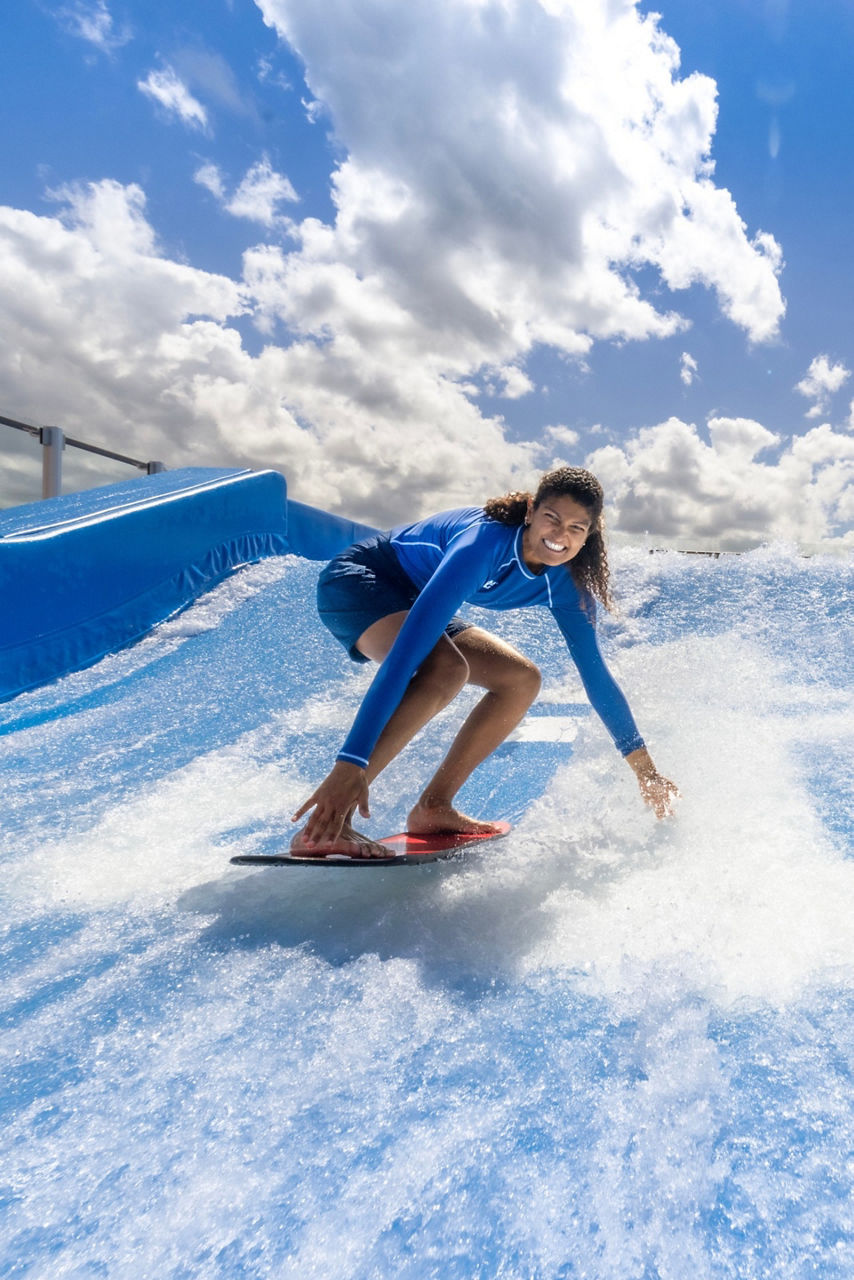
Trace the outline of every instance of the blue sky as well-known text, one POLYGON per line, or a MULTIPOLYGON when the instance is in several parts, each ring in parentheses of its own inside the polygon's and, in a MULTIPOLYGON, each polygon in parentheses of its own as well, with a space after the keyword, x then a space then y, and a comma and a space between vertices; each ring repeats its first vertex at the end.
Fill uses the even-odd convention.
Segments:
MULTIPOLYGON (((180 6, 113 0, 22 0, 4 20, 2 163, 0 412, 35 422, 59 422, 69 433, 169 465, 272 464, 287 473, 295 497, 380 523, 525 483, 554 461, 588 462, 605 480, 613 526, 629 537, 736 548, 779 537, 811 545, 852 546, 854 495, 852 240, 854 7, 842 0, 675 0, 636 8, 627 0, 327 0, 209 0, 180 6)), ((4 503, 36 496, 34 451, 4 430, 4 503)), ((68 455, 69 485, 113 478, 68 455)))

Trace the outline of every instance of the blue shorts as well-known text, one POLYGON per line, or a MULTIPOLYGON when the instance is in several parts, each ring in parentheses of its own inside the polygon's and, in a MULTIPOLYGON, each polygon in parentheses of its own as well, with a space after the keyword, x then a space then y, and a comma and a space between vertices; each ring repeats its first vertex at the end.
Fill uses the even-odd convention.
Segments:
MULTIPOLYGON (((379 620, 391 614, 410 610, 419 593, 418 589, 402 568, 388 537, 380 534, 352 546, 334 558, 321 572, 317 589, 317 601, 320 618, 329 630, 343 645, 354 662, 369 661, 356 647, 356 643, 365 630, 379 620)), ((445 628, 445 634, 452 638, 472 625, 456 615, 445 628)))

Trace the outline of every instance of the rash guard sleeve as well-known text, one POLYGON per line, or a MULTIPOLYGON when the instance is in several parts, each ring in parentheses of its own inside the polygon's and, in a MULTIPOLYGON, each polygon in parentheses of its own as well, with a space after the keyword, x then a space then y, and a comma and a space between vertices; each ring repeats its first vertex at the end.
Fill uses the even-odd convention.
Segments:
POLYGON ((600 649, 594 623, 580 606, 576 609, 554 608, 553 613, 567 644, 591 704, 603 722, 621 754, 625 756, 645 745, 634 720, 626 698, 608 668, 600 649))
POLYGON ((414 673, 438 641, 447 624, 462 602, 480 586, 490 560, 489 534, 483 525, 471 527, 457 537, 445 553, 437 568, 416 599, 389 653, 377 671, 337 759, 365 767, 382 731, 399 704, 414 673))

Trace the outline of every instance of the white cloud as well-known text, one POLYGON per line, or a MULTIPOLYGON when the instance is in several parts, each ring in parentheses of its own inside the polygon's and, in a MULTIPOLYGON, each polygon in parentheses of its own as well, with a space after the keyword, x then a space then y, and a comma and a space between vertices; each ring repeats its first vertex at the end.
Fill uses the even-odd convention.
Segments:
POLYGON ((307 120, 312 124, 316 124, 322 117, 324 113, 324 107, 323 103, 316 99, 311 99, 301 98, 301 105, 303 106, 307 120))
MULTIPOLYGON (((144 216, 145 197, 140 188, 107 181, 53 193, 64 204, 57 218, 39 217, 29 212, 0 207, 0 313, 17 338, 0 352, 0 385, 5 403, 14 403, 23 419, 58 422, 75 435, 108 443, 134 456, 137 443, 149 457, 172 456, 177 452, 171 436, 178 433, 174 398, 179 388, 209 374, 208 359, 217 360, 217 343, 229 358, 237 334, 223 328, 226 319, 245 310, 246 302, 235 282, 168 260, 160 254, 155 234, 144 216), (200 339, 208 337, 207 355, 200 339)), ((178 449, 188 461, 215 461, 220 447, 214 432, 210 439, 192 431, 178 449)))
POLYGON ((259 222, 266 226, 272 226, 278 217, 278 205, 282 202, 297 202, 299 198, 289 179, 273 170, 268 158, 265 157, 250 168, 226 206, 233 215, 259 222))
POLYGON ((770 158, 774 160, 778 159, 780 153, 782 140, 780 124, 777 116, 772 116, 769 131, 768 149, 770 158))
POLYGON ((284 72, 275 68, 272 59, 262 55, 258 60, 256 66, 258 80, 263 83, 271 83, 286 91, 292 91, 293 85, 284 72))
POLYGON ((698 368, 698 364, 695 358, 686 352, 682 352, 680 359, 680 378, 685 386, 691 386, 696 379, 698 368))
POLYGON ((535 386, 523 369, 512 364, 498 366, 485 370, 485 390, 491 395, 513 400, 521 398, 534 390, 535 386))
POLYGON ((225 185, 220 169, 213 163, 205 163, 198 168, 193 176, 195 182, 209 190, 219 201, 224 202, 226 195, 225 185))
MULTIPOLYGON (((714 186, 710 150, 716 120, 715 85, 705 76, 679 78, 677 46, 628 0, 410 0, 327 0, 258 0, 265 17, 301 53, 310 89, 334 129, 340 162, 332 178, 336 221, 287 223, 295 248, 261 244, 245 252, 242 281, 228 280, 164 258, 146 217, 142 190, 108 182, 64 191, 66 209, 57 219, 0 209, 0 314, 16 345, 0 351, 0 390, 21 416, 58 421, 74 433, 176 465, 192 462, 274 465, 286 472, 295 496, 378 523, 531 483, 546 438, 563 451, 578 444, 571 429, 558 426, 520 443, 507 439, 502 418, 482 415, 468 393, 476 375, 497 378, 505 396, 529 390, 524 360, 536 344, 581 359, 597 339, 640 340, 678 333, 687 324, 657 289, 642 290, 634 276, 650 266, 673 291, 701 282, 716 291, 721 309, 755 341, 773 336, 784 308, 777 279, 782 254, 771 235, 747 232, 729 192, 714 186), (228 319, 249 314, 270 343, 258 357, 249 356, 228 319)), ((758 464, 754 454, 775 439, 758 424, 717 420, 708 446, 686 425, 662 424, 620 449, 601 449, 625 528, 757 540, 780 527, 779 506, 764 496, 794 492, 777 464, 758 464), (725 499, 740 468, 758 483, 740 487, 730 527, 725 499)), ((192 72, 177 62, 140 83, 141 89, 192 127, 205 129, 208 115, 186 85, 217 84, 221 102, 240 105, 227 75, 211 61, 192 72)), ((265 159, 231 195, 218 168, 203 164, 195 178, 234 211, 269 226, 294 189, 265 159)), ((846 459, 793 456, 786 465, 800 475, 836 474, 846 459)))
MULTIPOLYGON (((386 525, 414 511, 470 501, 473 489, 487 494, 528 484, 534 474, 535 445, 508 443, 499 419, 483 418, 459 386, 428 361, 389 359, 398 349, 387 298, 378 294, 375 311, 364 310, 365 294, 355 288, 352 332, 318 344, 309 337, 250 357, 228 318, 263 309, 266 272, 273 276, 277 303, 286 255, 265 245, 247 255, 245 284, 165 259, 145 215, 145 198, 140 188, 104 181, 55 193, 66 205, 54 219, 0 206, 0 314, 17 340, 0 348, 0 398, 25 420, 58 422, 71 434, 143 458, 162 458, 169 466, 238 464, 281 468, 295 497, 386 525), (359 345, 356 319, 386 339, 359 345)), ((322 298, 313 298, 318 333, 323 330, 322 298)))
POLYGON ((312 234, 301 255, 303 271, 323 274, 333 263, 374 279, 420 326, 424 342, 450 349, 467 369, 518 362, 537 342, 582 355, 594 338, 646 338, 677 333, 686 322, 635 285, 633 271, 651 264, 673 290, 703 282, 716 290, 723 310, 756 341, 774 336, 783 308, 777 279, 782 254, 772 237, 760 232, 750 240, 729 193, 712 185, 709 153, 716 119, 715 86, 706 76, 678 77, 678 49, 649 16, 643 18, 632 3, 520 0, 489 9, 470 0, 373 0, 332 0, 320 8, 311 0, 256 0, 267 22, 293 44, 305 62, 308 85, 327 110, 346 156, 333 178, 338 220, 322 240, 312 234))
POLYGON ((133 37, 127 25, 117 29, 105 0, 78 0, 75 4, 61 7, 57 12, 56 16, 62 24, 71 34, 83 39, 99 48, 102 52, 110 53, 127 43, 133 37))
MULTIPOLYGON (((107 180, 96 184, 72 184, 50 191, 49 198, 62 205, 60 215, 63 226, 77 230, 87 246, 104 260, 159 259, 156 236, 145 216, 145 194, 135 183, 125 187, 116 182, 107 180)), ((49 244, 55 243, 56 231, 53 220, 37 219, 31 215, 20 213, 21 224, 35 233, 38 239, 43 230, 49 244)))
POLYGON ((278 207, 281 202, 297 202, 299 197, 288 178, 274 171, 267 156, 252 166, 229 198, 223 177, 217 166, 211 163, 202 164, 194 175, 194 180, 209 190, 230 214, 271 227, 278 225, 289 231, 291 223, 280 215, 278 207))
POLYGON ((171 67, 166 67, 160 70, 151 70, 145 80, 137 81, 137 87, 161 106, 168 112, 176 115, 184 123, 191 127, 206 130, 208 123, 207 111, 190 92, 171 67))
POLYGON ((777 538, 811 546, 854 545, 854 534, 842 532, 854 514, 854 439, 825 425, 791 441, 776 460, 759 460, 758 455, 780 443, 779 438, 753 419, 713 418, 708 423, 710 443, 704 443, 695 425, 674 418, 642 431, 620 448, 609 444, 588 456, 587 465, 601 478, 611 505, 611 527, 631 535, 646 534, 670 545, 742 550, 777 538))
MULTIPOLYGON (((548 444, 574 462, 576 433, 560 423, 545 429, 536 442, 509 442, 500 419, 484 418, 466 395, 465 383, 447 376, 447 358, 422 351, 419 324, 375 282, 329 264, 326 276, 304 271, 301 257, 267 244, 247 253, 242 283, 166 259, 145 216, 145 197, 139 187, 104 182, 64 189, 58 218, 0 207, 0 315, 17 340, 0 348, 0 396, 23 419, 58 422, 73 434, 136 456, 161 458, 170 466, 201 464, 275 466, 286 473, 294 496, 380 524, 531 483, 548 444), (270 345, 256 358, 246 352, 230 317, 251 314, 274 324, 289 297, 296 316, 304 312, 312 328, 286 347, 270 345)), ((632 535, 649 531, 657 540, 739 548, 779 536, 809 543, 826 542, 853 513, 854 436, 818 426, 766 462, 760 456, 781 443, 773 433, 751 419, 714 418, 706 444, 694 427, 674 419, 643 431, 621 447, 603 446, 586 460, 607 486, 612 526, 632 535)), ((330 235, 330 228, 303 226, 304 243, 330 235)))
POLYGON ((805 416, 809 418, 819 417, 827 412, 831 396, 838 391, 850 375, 850 371, 842 362, 832 364, 828 356, 821 354, 812 359, 806 375, 794 388, 807 399, 812 399, 814 403, 807 412, 805 416))
POLYGON ((554 424, 546 427, 543 433, 544 440, 571 449, 577 445, 579 440, 579 436, 578 432, 562 424, 554 424))

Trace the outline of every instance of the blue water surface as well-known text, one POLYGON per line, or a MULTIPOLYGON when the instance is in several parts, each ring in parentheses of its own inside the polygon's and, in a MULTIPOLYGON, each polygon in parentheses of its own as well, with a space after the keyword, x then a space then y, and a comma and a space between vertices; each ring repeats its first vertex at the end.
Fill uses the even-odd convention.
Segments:
MULTIPOLYGON (((273 852, 290 838, 290 815, 329 765, 368 681, 315 621, 315 566, 291 557, 246 568, 130 650, 0 707, 3 871, 0 1275, 61 1278, 423 1278, 660 1280, 853 1275, 854 866, 852 860, 851 563, 835 559, 803 560, 780 549, 718 560, 624 552, 616 561, 620 611, 603 625, 604 644, 658 763, 683 790, 677 817, 657 825, 585 699, 549 615, 478 616, 541 663, 544 693, 525 726, 470 780, 460 801, 474 814, 513 819, 513 835, 449 863, 412 868, 247 870, 228 863, 235 852, 273 852)), ((395 831, 476 696, 468 690, 373 786, 371 834, 395 831)))

